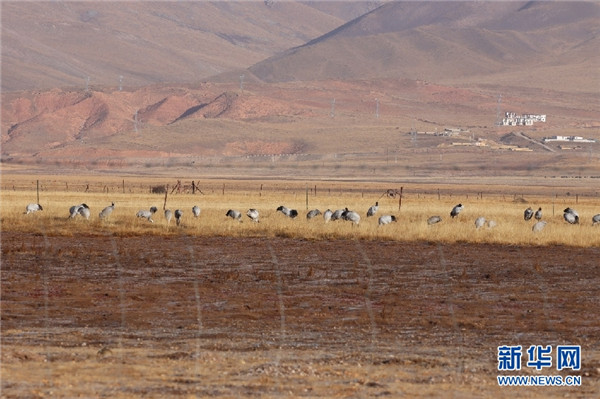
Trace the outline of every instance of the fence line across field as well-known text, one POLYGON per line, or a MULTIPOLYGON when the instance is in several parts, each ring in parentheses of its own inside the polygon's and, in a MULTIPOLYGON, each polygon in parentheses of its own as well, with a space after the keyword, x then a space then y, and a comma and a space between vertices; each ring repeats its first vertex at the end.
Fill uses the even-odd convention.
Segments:
MULTIPOLYGON (((368 189, 360 188, 361 183, 357 183, 355 187, 335 187, 325 184, 306 185, 304 190, 299 183, 294 187, 269 186, 262 183, 257 183, 250 187, 245 183, 239 187, 235 182, 207 184, 204 188, 193 180, 188 184, 179 180, 172 187, 169 183, 161 184, 155 184, 128 182, 124 179, 119 183, 76 183, 39 180, 30 182, 21 181, 2 184, 2 191, 36 191, 36 203, 40 203, 40 193, 49 192, 124 194, 162 194, 166 192, 170 194, 193 195, 215 194, 219 192, 223 196, 234 192, 256 193, 259 197, 266 193, 287 193, 291 192, 295 194, 305 191, 306 195, 306 208, 309 208, 309 198, 326 195, 331 196, 355 195, 360 194, 361 198, 372 196, 395 198, 399 200, 398 207, 400 211, 403 198, 412 197, 419 199, 435 199, 439 200, 457 198, 483 200, 484 196, 511 202, 527 202, 525 193, 521 192, 506 193, 488 192, 477 190, 443 188, 419 189, 406 185, 406 192, 403 185, 399 188, 392 188, 384 190, 372 188, 368 189)), ((532 194, 527 196, 538 198, 551 198, 553 202, 557 202, 561 199, 579 205, 579 198, 600 199, 600 190, 580 193, 562 190, 560 195, 557 190, 551 195, 532 194)))

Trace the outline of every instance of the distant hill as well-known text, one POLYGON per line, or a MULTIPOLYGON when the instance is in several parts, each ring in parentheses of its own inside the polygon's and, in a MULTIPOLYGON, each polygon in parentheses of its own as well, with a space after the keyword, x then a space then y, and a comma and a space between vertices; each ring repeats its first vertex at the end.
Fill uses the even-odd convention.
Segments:
MULTIPOLYGON (((547 123, 525 128, 536 139, 550 135, 576 135, 598 138, 600 78, 600 3, 596 2, 435 1, 381 2, 293 2, 289 1, 213 2, 2 2, 2 81, 1 158, 5 161, 61 165, 65 162, 109 166, 129 159, 142 164, 202 157, 247 157, 251 163, 263 156, 309 156, 338 159, 336 154, 380 154, 423 151, 423 162, 465 149, 436 138, 446 127, 465 128, 471 145, 475 137, 497 141, 514 128, 494 125, 503 111, 548 114, 547 123), (409 130, 424 133, 408 137, 409 130), (123 89, 119 88, 119 76, 123 76, 123 89)), ((516 158, 526 170, 565 161, 543 157, 545 164, 526 164, 526 158, 516 158)), ((572 167, 578 167, 582 151, 591 163, 593 151, 573 150, 572 167)), ((505 136, 510 145, 523 135, 505 136)), ((459 162, 472 162, 457 156, 459 162)))
POLYGON ((310 2, 267 1, 169 2, 142 1, 136 2, 2 2, 2 91, 41 90, 57 87, 118 86, 122 76, 122 84, 131 87, 159 83, 196 83, 207 80, 233 82, 243 73, 246 79, 264 82, 371 79, 375 78, 418 79, 447 84, 477 84, 522 85, 584 91, 599 88, 600 74, 600 2, 438 1, 414 1, 310 2))
POLYGON ((135 86, 166 82, 175 83, 195 83, 213 75, 236 69, 244 68, 291 47, 301 45, 368 11, 374 2, 340 2, 319 4, 284 1, 256 1, 178 2, 138 1, 110 2, 104 1, 58 2, 2 1, 1 5, 2 29, 1 33, 2 53, 2 91, 47 89, 57 87, 84 87, 89 76, 89 85, 119 86, 119 76, 123 76, 122 85, 135 86))
POLYGON ((600 2, 483 2, 427 1, 423 2, 394 2, 388 3, 313 40, 255 64, 248 69, 256 79, 265 82, 391 78, 414 78, 445 83, 460 82, 470 84, 492 83, 513 84, 574 90, 597 90, 600 78, 600 2))

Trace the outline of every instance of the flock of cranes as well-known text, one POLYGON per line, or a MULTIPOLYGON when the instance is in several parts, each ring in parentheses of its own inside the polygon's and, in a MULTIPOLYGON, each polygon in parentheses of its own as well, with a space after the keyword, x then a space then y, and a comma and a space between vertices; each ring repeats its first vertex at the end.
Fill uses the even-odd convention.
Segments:
MULTIPOLYGON (((359 225, 361 218, 360 213, 346 208, 333 210, 329 209, 323 212, 318 209, 313 209, 307 212, 305 219, 309 220, 321 215, 326 223, 331 221, 342 220, 348 221, 355 225, 359 225)), ((529 206, 524 212, 523 216, 525 221, 536 220, 532 228, 532 232, 541 232, 548 222, 542 220, 542 210, 541 206, 535 212, 529 206)), ((69 219, 81 217, 89 220, 91 213, 89 206, 84 203, 69 207, 69 219)), ((178 208, 173 212, 169 209, 164 209, 164 216, 168 227, 174 215, 177 227, 181 225, 184 211, 178 208)), ((563 210, 563 219, 570 224, 579 224, 580 220, 578 212, 569 207, 563 210)), ((146 219, 153 224, 153 215, 158 211, 157 207, 153 206, 148 209, 139 210, 136 214, 137 218, 146 219)), ((488 220, 482 216, 475 218, 475 228, 479 229, 485 226, 492 228, 498 224, 493 220, 488 220)), ((283 205, 278 207, 276 211, 291 219, 298 217, 299 213, 296 209, 291 209, 283 205)), ((383 226, 397 221, 397 216, 386 214, 378 217, 378 225, 383 226)), ((99 220, 105 220, 114 212, 115 204, 113 202, 99 213, 99 220)), ((245 214, 253 222, 259 223, 260 212, 254 208, 250 208, 245 214)), ((224 215, 238 221, 242 222, 242 212, 230 208, 224 215)), ((35 213, 44 209, 40 204, 31 203, 26 206, 25 214, 35 213)), ((464 206, 460 203, 453 207, 450 213, 450 218, 456 218, 464 210, 464 206)), ((367 218, 374 217, 378 212, 380 203, 376 202, 374 205, 370 206, 366 213, 367 218)), ((442 222, 442 217, 438 215, 427 218, 427 225, 433 225, 442 222)), ((191 208, 192 214, 196 219, 202 214, 200 207, 196 205, 191 208)), ((592 216, 592 225, 600 225, 600 213, 592 216)))
MULTIPOLYGON (((169 209, 165 209, 164 214, 167 225, 169 225, 174 215, 176 224, 178 227, 181 223, 183 215, 183 210, 177 209, 173 212, 169 209)), ((154 214, 158 211, 158 207, 153 206, 147 210, 140 210, 135 214, 139 218, 147 219, 149 222, 153 223, 154 221, 152 218, 154 214)), ((192 207, 192 212, 195 217, 199 217, 200 213, 200 208, 197 206, 192 207)), ((114 209, 114 202, 112 206, 114 209)), ((103 210, 101 214, 105 211, 103 210)))

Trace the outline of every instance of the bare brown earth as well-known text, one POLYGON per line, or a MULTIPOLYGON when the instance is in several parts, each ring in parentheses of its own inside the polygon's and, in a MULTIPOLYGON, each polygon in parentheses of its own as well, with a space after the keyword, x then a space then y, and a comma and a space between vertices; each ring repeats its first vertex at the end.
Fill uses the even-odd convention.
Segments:
POLYGON ((567 397, 590 398, 600 394, 600 279, 599 248, 527 247, 493 245, 385 242, 345 240, 311 241, 287 238, 167 237, 119 237, 108 235, 60 237, 2 232, 2 398, 65 397, 328 397, 567 397), (573 373, 558 372, 554 367, 537 372, 525 366, 520 374, 581 375, 582 387, 500 388, 496 382, 498 345, 582 345, 582 370, 573 373))

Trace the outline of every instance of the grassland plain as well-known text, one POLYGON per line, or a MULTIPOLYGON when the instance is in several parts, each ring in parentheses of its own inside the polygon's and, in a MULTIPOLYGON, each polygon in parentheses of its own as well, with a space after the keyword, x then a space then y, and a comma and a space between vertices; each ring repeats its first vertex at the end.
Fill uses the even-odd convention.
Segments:
POLYGON ((182 193, 152 194, 149 187, 165 183, 165 179, 120 179, 103 176, 89 177, 54 177, 41 180, 40 202, 45 209, 35 214, 23 215, 26 204, 37 201, 37 178, 31 176, 17 179, 2 179, 2 230, 42 233, 52 235, 103 234, 107 232, 121 236, 146 235, 165 235, 287 237, 317 240, 347 238, 374 240, 493 243, 521 245, 566 245, 582 247, 600 245, 600 227, 592 225, 592 216, 600 212, 600 199, 591 192, 579 195, 562 188, 560 196, 547 189, 546 193, 526 195, 527 188, 514 188, 491 186, 455 187, 444 185, 436 189, 419 184, 403 186, 402 197, 397 185, 357 182, 319 182, 252 180, 225 181, 215 180, 197 181, 199 189, 194 195, 189 187, 182 193), (341 221, 324 223, 322 216, 306 221, 306 211, 317 208, 322 211, 348 208, 361 214, 359 226, 341 221), (523 221, 523 212, 526 207, 542 208, 547 227, 539 233, 532 232, 533 221, 523 221), (91 208, 91 219, 68 219, 68 209, 73 205, 85 203, 91 208), (183 210, 182 224, 176 228, 174 221, 168 226, 163 214, 166 199, 166 208, 183 210), (582 221, 579 225, 570 225, 563 220, 563 210, 567 207, 576 208, 582 221), (136 212, 155 206, 160 210, 153 217, 154 223, 136 217, 136 212), (281 205, 299 210, 300 216, 293 221, 275 210, 281 205), (383 214, 395 215, 398 222, 379 227, 376 219, 383 214), (496 226, 476 229, 474 222, 480 215, 495 222, 496 226), (105 220, 99 220, 98 213, 114 201, 116 210, 105 220), (252 223, 244 214, 251 207, 260 211, 260 223, 252 223), (237 209, 244 215, 241 224, 225 216, 228 209, 237 209), (366 210, 377 201, 381 205, 376 217, 366 218, 366 210), (466 209, 453 220, 449 214, 453 206, 461 202, 466 209), (442 216, 442 222, 431 227, 426 220, 434 215, 442 216), (202 210, 200 217, 194 218, 190 209, 197 204, 202 210))

